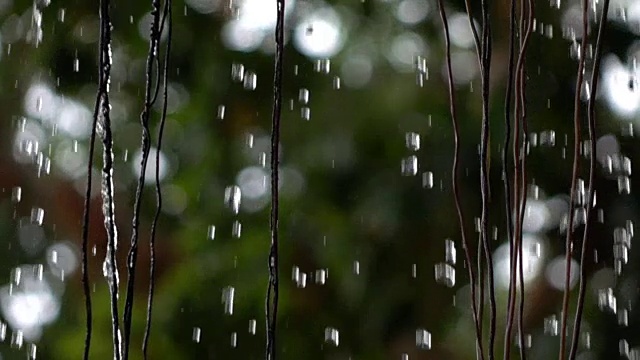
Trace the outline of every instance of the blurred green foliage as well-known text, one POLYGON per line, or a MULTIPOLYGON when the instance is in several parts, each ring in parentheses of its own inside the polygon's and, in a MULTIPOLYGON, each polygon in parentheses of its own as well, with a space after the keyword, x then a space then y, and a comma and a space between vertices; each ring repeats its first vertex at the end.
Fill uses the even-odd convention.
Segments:
MULTIPOLYGON (((468 287, 450 185, 453 139, 443 68, 442 29, 433 0, 426 20, 414 26, 403 25, 392 15, 398 1, 368 1, 332 2, 343 18, 346 38, 342 51, 332 58, 330 74, 314 71, 316 60, 304 57, 289 40, 285 53, 284 110, 282 117, 283 194, 281 206, 280 295, 278 326, 278 359, 398 359, 405 352, 413 359, 474 359, 474 329, 464 299, 468 287), (407 31, 420 35, 429 49, 426 58, 431 77, 419 88, 415 72, 399 73, 386 59, 392 37, 407 31), (370 58, 373 72, 366 86, 334 88, 334 76, 344 76, 344 64, 357 53, 370 58), (454 290, 435 283, 433 264, 443 261, 445 238, 455 239, 458 249, 457 282, 454 290), (401 176, 400 161, 413 153, 404 146, 407 131, 421 134, 418 176, 401 176), (302 120, 297 99, 300 88, 310 89, 311 120, 302 120), (415 331, 420 327, 432 332, 432 350, 416 349, 415 331), (297 288, 290 276, 294 265, 309 275, 306 288, 297 288), (326 326, 340 330, 340 344, 337 348, 323 341, 326 326), (328 270, 326 285, 316 284, 313 278, 318 269, 328 270), (423 188, 421 173, 433 172, 434 188, 423 188), (359 274, 353 273, 354 261, 359 263, 359 274)), ((150 359, 263 359, 265 331, 264 311, 269 240, 269 206, 235 216, 223 205, 225 187, 236 184, 239 171, 258 164, 259 151, 267 151, 272 103, 273 57, 269 51, 235 52, 224 47, 220 30, 229 19, 226 1, 212 14, 200 14, 181 1, 174 1, 174 32, 169 79, 176 87, 174 111, 168 117, 163 149, 171 168, 163 183, 167 207, 179 210, 161 215, 158 239, 158 269, 150 352, 150 359), (231 64, 243 64, 258 75, 256 91, 248 91, 231 79, 231 64), (226 315, 220 297, 225 286, 236 287, 234 315, 226 315), (230 236, 235 219, 243 224, 240 239, 230 236), (256 335, 247 333, 250 319, 258 321, 256 335), (207 226, 216 225, 216 239, 207 239, 207 226), (192 334, 195 327, 202 329, 200 343, 193 342, 192 334), (225 119, 217 118, 218 106, 225 105, 225 119), (254 136, 254 149, 247 147, 247 134, 254 136), (232 333, 237 333, 237 347, 231 347, 232 333)), ((79 100, 92 109, 97 83, 97 2, 55 1, 43 10, 43 41, 36 47, 23 41, 2 44, 0 63, 0 147, 0 240, 0 273, 6 280, 12 268, 24 263, 45 263, 45 253, 27 257, 17 243, 18 218, 29 215, 31 205, 45 208, 47 242, 68 239, 80 247, 83 178, 70 180, 53 161, 51 175, 37 178, 33 166, 15 163, 13 136, 24 113, 23 96, 33 82, 46 82, 63 96, 79 100), (10 201, 10 188, 21 185, 25 198, 15 207, 10 201), (64 23, 58 18, 64 8, 64 23)), ((529 131, 555 130, 558 146, 530 149, 528 178, 550 196, 569 192, 575 62, 568 55, 569 42, 558 35, 552 39, 535 36, 527 59, 529 131)), ((139 21, 151 9, 148 1, 112 1, 114 72, 125 73, 112 83, 115 141, 118 225, 120 232, 121 285, 127 280, 124 262, 128 246, 135 181, 132 157, 140 143, 139 115, 143 107, 144 63, 149 43, 139 34, 139 21)), ((495 2, 494 65, 491 101, 491 224, 499 229, 495 248, 506 241, 500 160, 503 134, 503 103, 508 45, 506 2, 495 2)), ((468 238, 475 239, 474 220, 480 213, 478 154, 481 103, 477 76, 470 84, 457 85, 457 108, 461 126, 461 189, 468 238)), ((85 334, 83 298, 79 271, 66 279, 59 320, 46 328, 38 345, 38 357, 48 359, 80 358, 85 334)), ((112 359, 110 316, 106 284, 101 274, 105 243, 98 196, 93 202, 90 243, 98 248, 90 260, 94 317, 91 354, 94 359, 112 359)), ((533 337, 532 357, 543 359, 555 357, 558 339, 543 334, 543 318, 559 311, 561 292, 549 288, 542 275, 529 290, 526 329, 533 337)), ((149 231, 156 202, 152 187, 146 186, 132 338, 132 358, 141 358, 140 346, 145 322, 149 231)), ((586 319, 591 325, 593 355, 606 360, 617 354, 619 337, 637 338, 637 315, 633 313, 629 328, 620 330, 611 316, 602 316, 590 294, 586 319)), ((609 266, 611 227, 637 217, 634 198, 622 198, 611 181, 598 176, 598 205, 616 215, 612 224, 594 226, 594 239, 602 238, 603 263, 609 266)), ((33 3, 27 0, 1 1, 0 22, 14 15, 28 20, 33 3)), ((608 35, 606 52, 623 53, 634 37, 617 26, 608 35)), ((557 228, 546 232, 546 261, 563 252, 563 238, 557 228)), ((601 105, 598 132, 619 134, 620 123, 601 105)), ((541 4, 538 18, 559 28, 561 13, 541 4)), ((24 350, 11 349, 8 338, 0 347, 1 359, 24 358, 24 350)), ((506 289, 498 289, 500 329, 497 337, 502 340, 506 289)), ((627 156, 637 154, 637 141, 620 140, 627 156)), ((42 148, 72 141, 61 135, 48 137, 42 148)), ((448 14, 464 11, 461 0, 447 3, 448 14)), ((152 124, 155 144, 160 113, 155 111, 152 124)), ((87 150, 88 138, 79 138, 81 152, 87 150)), ((288 17, 291 30, 300 17, 288 17)), ((102 153, 98 145, 95 160, 99 166, 102 153)), ((474 48, 454 50, 473 55, 474 48)), ((297 6, 316 4, 311 1, 298 1, 297 6)))

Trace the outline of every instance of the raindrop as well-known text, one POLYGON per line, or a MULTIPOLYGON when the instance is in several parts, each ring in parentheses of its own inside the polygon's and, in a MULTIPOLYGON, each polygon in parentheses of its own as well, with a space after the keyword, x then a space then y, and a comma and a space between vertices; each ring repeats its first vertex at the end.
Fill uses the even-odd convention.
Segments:
POLYGON ((303 272, 302 273, 301 272, 296 280, 296 286, 299 288, 305 288, 306 286, 307 278, 307 274, 303 272))
POLYGON ((74 60, 73 67, 73 71, 77 73, 78 71, 79 73, 79 59, 77 58, 75 59, 74 60))
POLYGON ((240 238, 241 234, 242 226, 240 222, 236 220, 236 221, 233 222, 232 229, 232 236, 236 238, 240 238))
POLYGON ((406 146, 410 151, 418 151, 420 148, 420 135, 416 133, 412 132, 408 132, 405 136, 405 140, 406 146))
POLYGON ((207 233, 207 238, 210 240, 214 240, 215 238, 215 232, 216 228, 215 225, 209 225, 207 233))
POLYGON ((416 76, 416 85, 421 88, 424 87, 425 75, 421 73, 417 73, 416 76))
POLYGON ((619 245, 617 244, 623 245, 626 247, 631 247, 631 237, 628 232, 626 228, 620 227, 616 227, 614 230, 613 235, 614 241, 614 245, 619 245))
POLYGON ((319 73, 321 73, 328 74, 330 71, 331 63, 330 59, 320 59, 315 61, 314 70, 319 73))
POLYGON ((326 281, 327 273, 325 269, 320 269, 315 271, 315 280, 316 284, 323 285, 327 282, 326 281))
POLYGON ((422 175, 422 184, 424 188, 428 188, 429 189, 433 188, 434 183, 433 174, 432 172, 424 172, 422 175))
POLYGON ((32 224, 36 224, 40 226, 42 226, 44 218, 45 213, 43 209, 41 208, 34 207, 31 211, 31 222, 32 224))
POLYGON ((244 68, 243 64, 234 63, 232 64, 231 75, 232 81, 238 83, 243 82, 245 74, 244 68))
POLYGON ((585 332, 583 335, 581 340, 584 345, 584 346, 586 349, 590 349, 591 347, 591 333, 589 332, 585 332))
POLYGON ((553 336, 557 336, 558 334, 558 320, 555 314, 550 316, 544 319, 544 333, 553 336))
POLYGON ((310 95, 309 89, 303 88, 299 90, 299 94, 298 99, 300 103, 304 104, 308 104, 310 95))
POLYGON ((614 243, 613 248, 614 259, 621 262, 622 264, 626 264, 628 261, 628 249, 625 245, 621 244, 615 244, 614 243))
POLYGON ((554 130, 549 130, 545 131, 540 132, 540 146, 544 146, 551 147, 555 146, 556 142, 556 134, 554 130))
POLYGON ((415 71, 419 74, 427 74, 428 72, 427 64, 426 62, 426 58, 422 56, 415 56, 414 59, 414 67, 415 71))
POLYGON ((308 107, 302 107, 301 110, 301 119, 309 121, 310 119, 310 108, 308 107))
POLYGON ((625 327, 628 326, 629 319, 628 318, 628 310, 626 309, 620 309, 618 312, 618 324, 625 327))
POLYGON ((608 288, 604 289, 598 289, 598 305, 600 310, 615 313, 617 309, 617 300, 613 292, 613 288, 608 288))
POLYGON ((219 120, 223 120, 225 117, 225 112, 226 108, 225 105, 219 105, 217 109, 217 119, 219 120))
POLYGON ((409 360, 409 355, 407 353, 403 353, 401 356, 401 360, 409 360))
POLYGON ((444 285, 450 288, 455 287, 455 268, 447 263, 439 263, 435 265, 435 278, 437 283, 444 285))
POLYGON ((7 324, 1 321, 0 322, 0 342, 2 342, 6 339, 7 329, 7 324))
POLYGON ((292 280, 297 283, 299 281, 300 275, 301 274, 300 270, 298 266, 293 266, 292 271, 292 280))
POLYGON ((333 81, 333 89, 338 90, 341 88, 341 81, 340 77, 336 76, 334 76, 333 81))
POLYGON ((417 329, 416 332, 416 346, 421 349, 427 350, 431 349, 431 333, 426 330, 427 329, 417 329))
POLYGON ((417 174, 418 168, 418 161, 417 156, 413 155, 406 158, 402 159, 401 166, 401 174, 404 176, 414 176, 417 174))
POLYGON ((231 209, 234 214, 238 214, 241 202, 241 188, 236 185, 226 187, 224 201, 227 207, 231 209))
MULTIPOLYGON (((531 348, 532 342, 532 338, 531 334, 526 334, 524 337, 524 344, 525 348, 531 348)), ((520 343, 518 342, 515 344, 519 347, 520 347, 520 343)))
POLYGON ((243 83, 244 89, 249 90, 255 90, 257 86, 257 74, 251 71, 246 71, 245 76, 244 74, 244 79, 243 83))
POLYGON ((339 332, 337 329, 330 327, 326 327, 325 330, 325 342, 337 347, 338 345, 339 347, 339 332))
POLYGON ((245 140, 247 147, 251 149, 254 145, 254 135, 249 133, 249 134, 246 135, 245 140))
POLYGON ((263 167, 266 167, 266 157, 267 157, 265 152, 261 152, 259 155, 258 159, 258 163, 263 167))
POLYGON ((22 348, 24 339, 22 330, 16 330, 12 333, 11 342, 11 347, 17 348, 20 349, 22 348))
POLYGON ((251 319, 250 321, 249 319, 249 328, 248 330, 250 334, 255 335, 256 331, 256 329, 257 323, 255 319, 251 319))
POLYGON ((627 341, 628 340, 622 339, 619 342, 619 354, 624 357, 627 358, 628 358, 629 352, 629 345, 627 341))
POLYGON ((630 179, 628 176, 618 176, 617 180, 618 186, 618 192, 621 194, 630 194, 631 190, 630 179))
POLYGON ((36 344, 30 344, 26 347, 28 347, 27 354, 28 352, 28 358, 29 360, 36 359, 37 355, 37 348, 36 344))
POLYGON ((236 348, 237 346, 237 333, 235 332, 234 331, 231 335, 230 343, 232 348, 236 348))
POLYGON ((222 301, 224 306, 224 313, 229 315, 233 315, 234 304, 235 288, 231 286, 229 286, 223 289, 222 297, 222 301))
POLYGON ((197 327, 194 327, 193 329, 192 338, 193 342, 198 343, 200 343, 201 335, 201 328, 197 327))
POLYGON ((445 261, 452 266, 456 264, 456 250, 454 241, 450 239, 446 239, 445 242, 445 261))
POLYGON ((360 262, 358 261, 354 261, 353 264, 353 271, 355 275, 359 275, 360 273, 360 262))
POLYGON ((18 186, 12 188, 11 201, 14 203, 18 203, 21 201, 22 195, 22 188, 18 186))

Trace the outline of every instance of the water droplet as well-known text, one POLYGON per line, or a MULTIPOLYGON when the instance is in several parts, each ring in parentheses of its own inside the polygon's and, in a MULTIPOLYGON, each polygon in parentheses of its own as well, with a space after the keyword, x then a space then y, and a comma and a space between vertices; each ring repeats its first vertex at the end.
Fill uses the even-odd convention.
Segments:
POLYGON ((225 189, 225 199, 224 199, 226 206, 230 208, 234 214, 238 214, 241 202, 241 190, 239 186, 233 185, 235 186, 230 186, 225 189))
POLYGON ((223 289, 222 297, 222 301, 224 306, 224 313, 229 315, 233 315, 234 303, 235 292, 235 288, 231 286, 229 286, 223 289))
POLYGON ((308 105, 310 95, 309 90, 305 88, 303 88, 299 90, 299 94, 298 98, 299 102, 306 105, 307 103, 308 105))
POLYGON ((7 329, 7 324, 1 321, 0 322, 0 342, 2 342, 6 339, 7 329))
POLYGON ((234 63, 232 64, 231 75, 232 81, 238 83, 243 82, 245 74, 244 68, 244 64, 234 63))
POLYGON ((418 168, 418 160, 416 156, 412 155, 402 160, 401 165, 401 174, 404 176, 414 176, 417 174, 418 168))
POLYGON ((631 190, 630 179, 628 176, 618 176, 617 182, 618 184, 618 192, 621 194, 630 194, 631 190))
POLYGON ((192 334, 192 338, 193 342, 198 343, 200 343, 201 335, 201 328, 197 327, 194 327, 193 330, 192 334))
POLYGON ((416 85, 421 88, 424 87, 425 77, 425 75, 421 73, 417 73, 416 76, 416 85))
POLYGON ((265 152, 261 152, 259 155, 258 162, 262 167, 266 167, 266 157, 267 157, 265 152))
POLYGON ((447 263, 439 263, 435 265, 435 278, 437 283, 444 285, 450 288, 455 286, 455 268, 447 263))
POLYGON ((456 250, 454 241, 450 239, 446 239, 445 242, 445 261, 452 266, 456 264, 456 250))
POLYGON ((406 146, 410 151, 418 151, 420 148, 420 135, 416 133, 412 132, 407 132, 405 136, 405 140, 406 146))
POLYGON ((207 234, 207 238, 210 240, 214 240, 215 238, 215 233, 216 229, 215 225, 210 225, 208 228, 207 234))
POLYGON ((310 119, 310 108, 308 107, 302 107, 301 110, 301 116, 303 120, 305 120, 309 121, 310 119))
POLYGON ((217 109, 217 119, 219 120, 223 120, 225 117, 225 112, 226 108, 225 105, 219 105, 217 109))
POLYGON ((327 273, 325 269, 320 269, 315 271, 315 280, 316 284, 323 285, 324 285, 326 281, 327 273))
POLYGON ((249 134, 246 135, 245 141, 248 148, 253 148, 254 144, 254 135, 249 133, 249 134))
POLYGON ((419 74, 426 74, 428 73, 428 69, 425 57, 419 55, 414 57, 414 70, 419 74))
POLYGON ((251 71, 247 71, 244 76, 244 80, 243 83, 244 89, 249 90, 255 90, 257 86, 257 74, 251 71))
POLYGON ((230 343, 232 348, 236 348, 237 346, 237 333, 235 332, 234 331, 231 335, 230 343))
POLYGON ((11 201, 15 204, 19 203, 21 201, 22 195, 22 188, 18 186, 14 187, 12 189, 11 201))
POLYGON ((316 60, 314 68, 315 72, 327 74, 330 72, 331 63, 331 59, 318 59, 320 60, 316 60))
POLYGON ((618 325, 626 327, 627 326, 628 326, 629 319, 628 318, 628 310, 626 309, 620 309, 618 312, 618 325))
POLYGON ((628 260, 628 247, 623 244, 614 244, 613 246, 613 250, 614 260, 621 262, 621 265, 627 264, 628 260))
POLYGON ((403 353, 402 355, 401 353, 401 360, 409 360, 409 355, 407 353, 403 353))
POLYGON ((236 220, 236 221, 233 222, 232 229, 232 236, 236 238, 240 238, 241 234, 242 226, 240 222, 236 220))
POLYGON ((251 319, 249 322, 249 328, 248 330, 250 334, 255 335, 256 331, 256 327, 257 323, 255 319, 251 319))
POLYGON ((360 273, 360 262, 358 261, 354 261, 353 264, 353 271, 355 275, 359 275, 360 273))
POLYGON ((422 183, 423 187, 429 189, 433 188, 434 183, 433 174, 432 172, 424 172, 422 175, 422 183))
POLYGON ((431 334, 425 329, 416 329, 416 346, 421 349, 427 350, 431 349, 431 334))
POLYGON ((549 130, 545 131, 540 132, 540 146, 544 146, 551 147, 555 146, 556 140, 556 134, 554 130, 549 130))
POLYGON ((325 342, 334 346, 339 346, 339 332, 337 329, 330 327, 326 327, 325 330, 325 342))
POLYGON ((613 313, 615 313, 617 309, 617 300, 613 292, 613 288, 608 288, 604 289, 598 289, 598 305, 601 310, 613 313))
POLYGON ((334 76, 333 81, 333 89, 338 90, 341 88, 341 81, 340 77, 336 76, 334 76))
POLYGON ((557 336, 558 334, 558 320, 555 314, 550 316, 544 319, 544 333, 553 336, 557 336))
POLYGON ((21 349, 24 341, 23 334, 22 330, 16 330, 12 332, 11 343, 11 347, 21 349))
POLYGON ((31 222, 32 224, 36 224, 42 226, 44 218, 45 213, 43 209, 41 208, 34 207, 31 211, 31 222))
POLYGON ((297 287, 300 288, 304 288, 306 287, 307 279, 307 274, 305 273, 301 273, 299 279, 299 280, 297 283, 297 287))
POLYGON ((79 59, 77 58, 75 59, 74 60, 73 67, 73 71, 77 73, 78 71, 79 73, 79 59))

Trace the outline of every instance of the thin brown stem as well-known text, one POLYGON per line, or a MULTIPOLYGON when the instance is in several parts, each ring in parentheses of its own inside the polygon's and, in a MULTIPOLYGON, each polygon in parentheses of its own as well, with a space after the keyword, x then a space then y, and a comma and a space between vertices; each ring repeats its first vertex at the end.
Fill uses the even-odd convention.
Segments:
POLYGON ((567 322, 568 318, 570 291, 571 268, 573 241, 572 239, 574 220, 574 204, 576 193, 576 186, 579 169, 579 152, 581 140, 580 104, 585 63, 588 32, 588 0, 582 0, 582 13, 583 21, 582 36, 580 48, 578 52, 579 56, 574 104, 574 136, 573 159, 570 198, 569 211, 566 231, 567 233, 565 247, 566 255, 565 259, 566 263, 565 282, 562 309, 560 336, 560 341, 559 360, 565 360, 566 355, 567 322))
POLYGON ((591 77, 591 90, 589 95, 588 108, 588 129, 590 141, 589 182, 585 224, 582 241, 580 268, 579 291, 570 351, 569 360, 575 360, 577 353, 578 342, 583 312, 586 288, 586 270, 587 248, 591 215, 593 210, 595 191, 594 186, 596 154, 596 125, 595 102, 597 92, 601 61, 603 42, 603 35, 605 32, 610 0, 604 0, 597 38, 593 69, 591 77))
POLYGON ((460 200, 459 187, 459 152, 460 148, 459 133, 459 124, 457 120, 455 94, 451 56, 450 33, 443 2, 443 0, 438 0, 438 7, 443 26, 445 38, 445 54, 447 67, 449 106, 450 114, 453 126, 454 140, 454 156, 452 168, 452 186, 457 215, 460 229, 463 249, 469 274, 470 283, 473 319, 476 330, 476 347, 481 359, 484 359, 484 352, 482 348, 481 325, 479 322, 475 288, 475 277, 471 260, 469 245, 465 234, 464 225, 464 216, 460 200))

